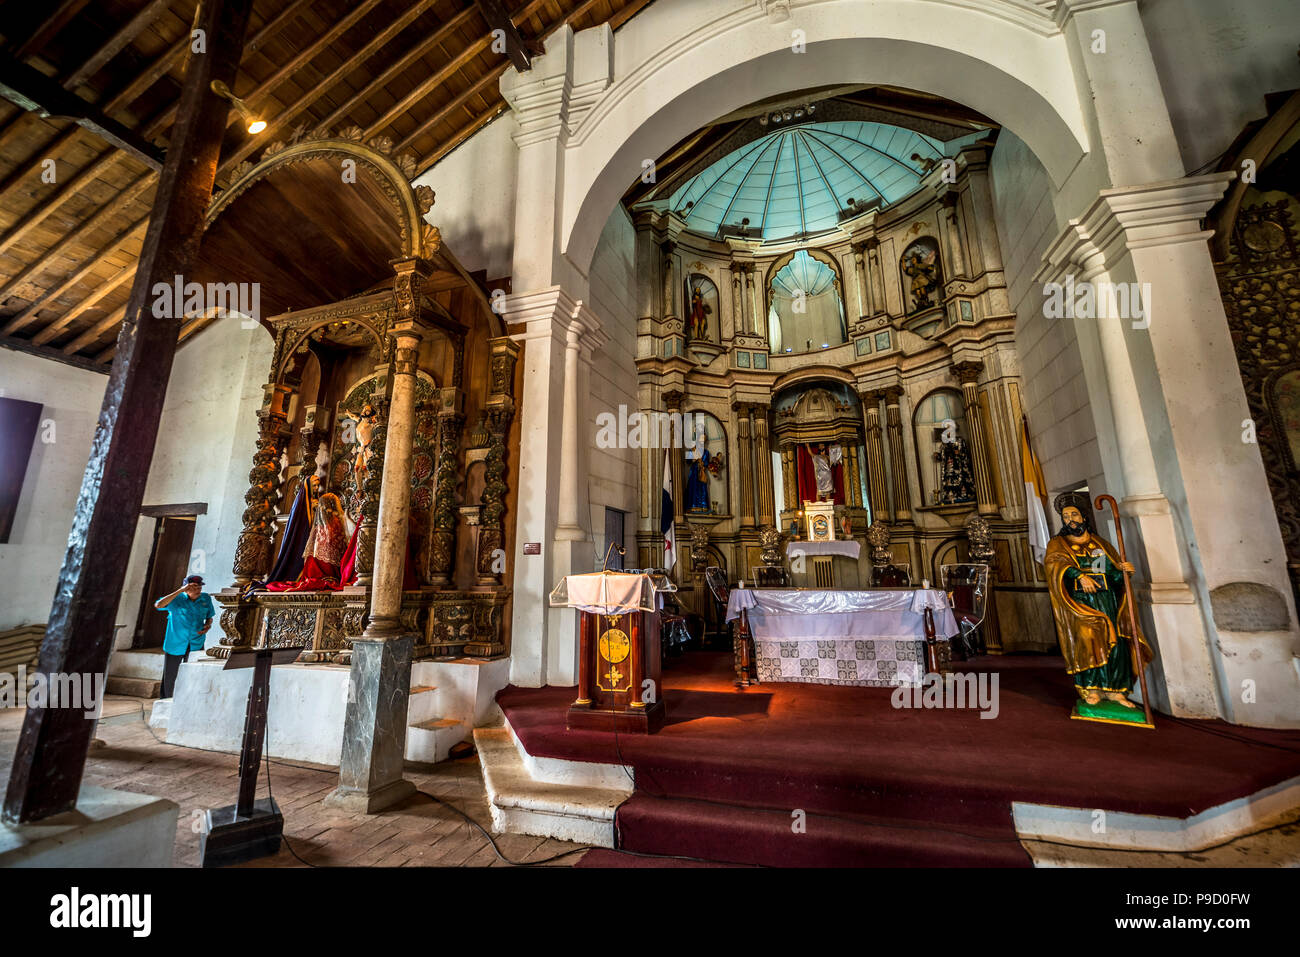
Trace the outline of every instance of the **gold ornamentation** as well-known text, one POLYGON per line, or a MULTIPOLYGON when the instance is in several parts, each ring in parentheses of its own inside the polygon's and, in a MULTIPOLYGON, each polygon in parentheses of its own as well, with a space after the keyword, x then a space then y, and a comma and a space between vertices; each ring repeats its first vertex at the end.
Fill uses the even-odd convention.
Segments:
POLYGON ((599 639, 598 645, 601 657, 612 665, 623 661, 628 657, 631 648, 628 636, 621 630, 614 628, 609 628, 599 639))

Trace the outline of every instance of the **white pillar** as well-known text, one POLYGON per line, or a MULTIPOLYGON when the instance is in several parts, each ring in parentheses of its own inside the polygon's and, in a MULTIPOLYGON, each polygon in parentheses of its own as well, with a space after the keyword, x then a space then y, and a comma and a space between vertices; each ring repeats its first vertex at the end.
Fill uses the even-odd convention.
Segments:
POLYGON ((1059 281, 1076 269, 1075 282, 1138 284, 1143 313, 1094 319, 1104 374, 1121 476, 1107 471, 1107 481, 1124 488, 1121 509, 1131 525, 1130 538, 1141 549, 1150 583, 1144 588, 1160 653, 1168 705, 1176 714, 1203 717, 1222 716, 1241 723, 1276 726, 1300 724, 1300 683, 1293 648, 1298 633, 1281 537, 1258 447, 1241 441, 1249 412, 1207 245, 1210 233, 1199 228, 1201 219, 1222 194, 1232 174, 1219 174, 1103 191, 1080 219, 1071 223, 1050 249, 1039 280, 1059 281), (1240 582, 1262 587, 1289 618, 1288 630, 1233 632, 1216 623, 1215 589, 1240 582))

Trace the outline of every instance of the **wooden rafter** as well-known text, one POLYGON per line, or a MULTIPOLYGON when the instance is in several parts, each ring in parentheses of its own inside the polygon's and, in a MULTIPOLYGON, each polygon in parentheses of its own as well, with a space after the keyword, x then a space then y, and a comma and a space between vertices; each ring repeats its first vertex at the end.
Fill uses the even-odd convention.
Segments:
POLYGON ((533 45, 528 43, 520 34, 501 0, 475 0, 482 12, 485 20, 492 31, 500 31, 505 43, 507 53, 513 66, 521 73, 531 70, 531 58, 535 51, 533 45))
MULTIPOLYGON (((415 0, 397 5, 396 18, 369 23, 386 0, 352 0, 337 19, 301 19, 314 0, 256 0, 270 15, 243 48, 247 58, 283 29, 292 54, 273 63, 270 75, 250 83, 246 71, 230 86, 268 122, 267 133, 281 135, 301 123, 317 130, 335 130, 354 118, 367 138, 387 131, 400 151, 424 152, 416 168, 421 173, 508 108, 496 88, 501 75, 523 55, 530 61, 541 50, 540 41, 568 22, 590 27, 594 14, 616 29, 645 7, 651 0, 464 0, 461 7, 428 30, 410 30, 439 0, 415 0), (313 69, 292 100, 276 92, 331 46, 337 51, 328 68, 313 69), (507 50, 498 63, 482 55, 491 47, 493 27, 507 30, 507 50), (311 109, 336 90, 344 100, 323 119, 313 118, 311 109), (389 51, 405 32, 417 37, 408 48, 389 51), (349 31, 360 31, 353 51, 338 42, 349 31), (528 36, 525 23, 537 24, 539 15, 544 23, 528 36), (454 95, 444 91, 449 82, 461 88, 454 95)), ((124 176, 122 150, 92 156, 71 179, 83 188, 96 177, 128 184, 106 204, 86 210, 68 230, 38 242, 38 255, 0 283, 0 301, 40 288, 42 274, 61 273, 96 234, 121 224, 113 238, 94 249, 76 270, 4 322, 5 334, 39 324, 34 341, 53 343, 70 334, 60 353, 89 351, 122 320, 120 298, 133 254, 124 248, 147 224, 147 217, 131 218, 131 210, 157 181, 156 173, 124 176), (117 302, 86 327, 87 314, 117 302), (78 299, 63 312, 57 304, 70 294, 78 299), (105 282, 96 277, 124 262, 105 282)), ((170 9, 165 0, 138 0, 102 33, 99 44, 59 42, 58 49, 91 48, 95 52, 79 63, 59 63, 57 51, 37 64, 52 84, 83 89, 88 81, 106 76, 114 93, 87 107, 131 126, 141 142, 157 141, 177 118, 177 105, 150 95, 149 119, 136 124, 141 97, 161 80, 174 76, 189 54, 189 30, 146 59, 133 77, 113 76, 105 70, 170 9)), ((50 155, 70 155, 86 135, 77 127, 57 125, 47 133, 26 114, 18 114, 0 129, 0 143, 41 130, 45 142, 0 181, 0 201, 29 183, 50 155)), ((0 237, 0 254, 51 234, 52 206, 67 208, 73 192, 62 184, 0 237)), ((75 30, 84 0, 66 0, 34 30, 23 56, 32 57, 62 29, 75 30)), ((218 166, 221 178, 272 139, 237 139, 218 166)), ((194 0, 170 0, 180 17, 200 5, 194 0)), ((116 346, 103 342, 96 360, 111 359, 116 346)), ((181 339, 203 326, 183 325, 181 339)))

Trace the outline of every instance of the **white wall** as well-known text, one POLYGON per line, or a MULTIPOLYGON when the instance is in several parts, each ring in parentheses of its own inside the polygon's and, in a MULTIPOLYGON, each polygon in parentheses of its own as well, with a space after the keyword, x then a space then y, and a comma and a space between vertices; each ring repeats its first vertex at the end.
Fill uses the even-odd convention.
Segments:
POLYGON ((601 449, 595 444, 596 416, 605 411, 617 416, 620 403, 626 405, 630 414, 638 408, 636 366, 636 295, 635 233, 630 217, 620 203, 604 227, 590 273, 591 295, 590 307, 601 320, 609 342, 593 355, 590 379, 589 424, 591 438, 588 482, 592 532, 599 563, 606 549, 604 507, 625 510, 624 541, 628 551, 624 564, 631 565, 636 561, 635 537, 639 486, 640 451, 636 449, 601 449))
MULTIPOLYGON (((220 320, 177 350, 143 505, 206 503, 208 512, 197 519, 191 567, 205 576, 209 592, 229 584, 257 431, 256 415, 269 369, 273 340, 260 326, 243 330, 238 319, 220 320)), ((0 546, 0 629, 47 621, 107 376, 7 350, 0 350, 0 382, 6 396, 45 404, 41 420, 52 420, 54 441, 46 444, 38 434, 27 472, 10 543, 0 546)), ((118 647, 129 646, 143 595, 155 518, 139 519, 116 621, 127 626, 118 632, 118 647)), ((210 640, 220 640, 215 628, 210 640)))
POLYGON ((414 181, 414 185, 430 185, 435 191, 435 204, 425 218, 440 229, 443 240, 468 271, 486 270, 489 280, 510 275, 513 250, 517 150, 512 137, 516 125, 512 114, 506 113, 482 129, 414 181))
POLYGON ((1190 172, 1212 163, 1227 149, 1247 122, 1265 117, 1264 94, 1300 88, 1300 64, 1295 51, 1300 30, 1300 3, 1291 0, 1147 0, 1139 6, 1186 171, 1190 172))
POLYGON ((41 421, 26 472, 9 543, 0 545, 0 630, 47 621, 70 530, 72 518, 107 381, 107 375, 0 348, 0 391, 5 397, 44 404, 41 421))
POLYGON ((1102 467, 1079 346, 1071 320, 1044 318, 1042 285, 1032 281, 1048 244, 1056 237, 1059 228, 1053 209, 1053 192, 1046 171, 1024 142, 1003 129, 990 160, 990 182, 1010 301, 1017 316, 1016 345, 1022 369, 1023 396, 1035 449, 1041 460, 1049 489, 1056 490, 1086 482, 1098 489, 1102 467))
MULTIPOLYGON (((237 318, 217 320, 177 350, 143 505, 206 503, 208 512, 197 517, 190 568, 205 577, 205 590, 212 592, 231 584, 235 546, 242 527, 243 500, 256 444, 258 411, 271 362, 273 339, 259 324, 247 330, 237 318)), ((143 518, 139 521, 117 620, 129 623, 119 634, 119 646, 128 646, 141 602, 144 590, 155 519, 143 518)), ((220 641, 220 630, 214 627, 208 634, 210 644, 220 641)))

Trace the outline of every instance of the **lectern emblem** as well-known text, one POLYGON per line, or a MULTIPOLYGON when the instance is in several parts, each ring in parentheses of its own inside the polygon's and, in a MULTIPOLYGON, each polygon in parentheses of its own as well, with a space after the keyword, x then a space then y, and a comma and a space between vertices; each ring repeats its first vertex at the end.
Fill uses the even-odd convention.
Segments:
POLYGON ((616 664, 626 659, 630 651, 630 642, 627 635, 622 630, 611 628, 604 632, 599 639, 598 645, 600 654, 602 658, 612 664, 616 664))

